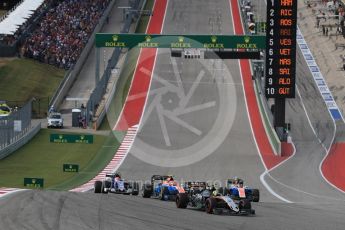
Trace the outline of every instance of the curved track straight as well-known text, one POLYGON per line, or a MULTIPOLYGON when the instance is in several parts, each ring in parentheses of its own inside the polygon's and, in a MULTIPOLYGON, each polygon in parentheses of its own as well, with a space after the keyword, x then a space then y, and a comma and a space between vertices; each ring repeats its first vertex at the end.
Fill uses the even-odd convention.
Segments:
MULTIPOLYGON (((219 180, 223 182, 234 175, 243 177, 248 183, 263 190, 262 200, 270 200, 275 199, 267 193, 259 181, 259 176, 264 170, 253 139, 245 105, 241 77, 237 60, 227 61, 222 63, 218 60, 182 59, 170 58, 170 52, 159 50, 152 81, 151 90, 142 121, 140 131, 137 136, 132 149, 147 147, 147 149, 161 150, 161 162, 155 162, 155 165, 149 164, 137 158, 138 153, 129 154, 120 168, 121 173, 129 178, 147 180, 154 174, 170 174, 175 175, 177 179, 190 180, 219 180), (217 121, 218 112, 220 107, 233 106, 235 114, 233 124, 222 123, 223 126, 229 126, 229 132, 224 140, 213 153, 201 160, 181 167, 161 167, 169 164, 174 165, 174 161, 179 161, 183 156, 178 155, 179 150, 182 152, 192 144, 197 145, 203 135, 207 135, 211 128, 217 121), (178 103, 186 98, 179 99, 178 93, 173 92, 174 87, 184 90, 182 94, 187 95, 195 87, 194 93, 189 97, 187 108, 214 102, 214 106, 193 112, 187 112, 178 118, 202 132, 200 136, 187 127, 165 115, 166 111, 180 108, 178 103), (234 98, 224 98, 220 100, 218 95, 220 90, 235 90, 234 98), (176 152, 176 160, 170 157, 169 151, 176 152), (225 75, 225 67, 230 71, 232 79, 225 75), (152 93, 161 89, 163 93, 152 93), (164 153, 169 154, 166 158, 164 153)), ((231 18, 228 1, 218 1, 214 2, 202 1, 178 1, 174 0, 169 3, 164 25, 163 34, 233 34, 231 18)), ((224 138, 216 132, 210 137, 210 142, 218 138, 224 138)), ((187 152, 184 154, 193 154, 193 152, 187 152)), ((203 148, 209 148, 206 144, 203 148)))

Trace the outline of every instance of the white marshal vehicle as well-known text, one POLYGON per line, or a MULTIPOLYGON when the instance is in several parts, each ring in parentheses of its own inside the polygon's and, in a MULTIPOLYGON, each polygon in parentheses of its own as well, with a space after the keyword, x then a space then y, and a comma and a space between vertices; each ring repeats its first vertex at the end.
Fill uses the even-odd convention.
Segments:
POLYGON ((47 123, 47 127, 50 128, 63 128, 63 119, 61 114, 60 113, 56 113, 54 112, 55 113, 50 113, 47 119, 48 120, 47 123))

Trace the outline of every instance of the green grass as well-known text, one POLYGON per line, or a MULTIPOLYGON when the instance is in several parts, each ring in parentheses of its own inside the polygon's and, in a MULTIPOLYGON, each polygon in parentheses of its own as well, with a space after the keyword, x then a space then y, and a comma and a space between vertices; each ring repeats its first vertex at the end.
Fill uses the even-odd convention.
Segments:
MULTIPOLYGON (((135 68, 139 56, 140 48, 133 48, 128 52, 126 61, 123 65, 123 69, 122 70, 116 86, 115 94, 113 100, 113 102, 109 108, 108 114, 111 114, 111 116, 107 116, 102 122, 100 129, 104 129, 108 127, 113 128, 119 116, 126 99, 133 77, 135 68)), ((145 33, 149 21, 149 17, 145 16, 146 17, 141 17, 135 32, 138 33, 145 33)), ((146 10, 150 10, 153 8, 154 0, 147 0, 146 4, 144 8, 146 10)))
POLYGON ((113 135, 106 136, 94 135, 94 144, 88 144, 56 143, 50 143, 49 138, 50 133, 60 133, 60 131, 54 130, 42 129, 29 143, 8 157, 0 161, 0 187, 11 187, 24 188, 23 183, 23 178, 27 177, 44 178, 44 189, 65 190, 70 189, 91 179, 102 169, 103 169, 113 156, 115 151, 118 147, 119 143, 113 135), (79 164, 79 173, 69 173, 61 171, 64 163, 79 164))
POLYGON ((11 101, 26 101, 34 97, 39 98, 44 97, 51 96, 60 83, 64 76, 65 71, 57 68, 50 65, 44 64, 28 59, 15 59, 13 60, 1 61, 4 63, 0 68, 0 78, 2 82, 7 84, 0 84, 0 98, 2 98, 11 101))
POLYGON ((97 129, 100 130, 111 130, 111 128, 108 120, 107 119, 103 119, 103 120, 99 128, 97 129))
MULTIPOLYGON (((94 144, 58 144, 49 142, 49 136, 52 132, 57 133, 60 131, 43 129, 30 142, 8 157, 0 161, 0 187, 11 187, 24 188, 23 181, 25 177, 31 177, 44 178, 44 188, 54 190, 68 190, 89 181, 103 169, 113 157, 125 133, 121 132, 111 132, 115 135, 103 136, 94 136, 94 144), (67 163, 79 164, 79 173, 68 173, 62 171, 62 164, 67 163)), ((48 65, 25 59, 17 59, 13 60, 0 60, 0 78, 2 82, 6 82, 6 84, 0 84, 0 99, 10 101, 27 101, 33 97, 38 98, 45 98, 51 96, 63 78, 64 71, 48 65)), ((118 82, 114 98, 114 102, 110 109, 111 116, 113 120, 104 119, 101 129, 108 130, 113 126, 118 117, 127 96, 134 72, 139 53, 139 49, 132 49, 128 54, 127 63, 125 64, 118 82)), ((140 33, 145 33, 149 17, 142 17, 135 32, 140 33)), ((145 9, 152 9, 154 0, 148 0, 145 9)), ((45 108, 44 100, 42 100, 41 108, 45 108)))
POLYGON ((65 71, 50 65, 44 64, 28 59, 0 59, 0 79, 2 83, 0 85, 0 100, 6 100, 10 106, 21 105, 34 97, 38 100, 34 104, 34 109, 38 110, 38 102, 41 111, 47 111, 49 98, 51 97, 64 77, 65 71))

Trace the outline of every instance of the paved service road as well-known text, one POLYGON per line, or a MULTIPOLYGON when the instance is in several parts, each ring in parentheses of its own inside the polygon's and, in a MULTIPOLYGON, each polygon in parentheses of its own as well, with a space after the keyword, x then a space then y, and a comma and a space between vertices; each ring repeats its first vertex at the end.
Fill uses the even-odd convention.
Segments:
MULTIPOLYGON (((82 68, 70 90, 66 96, 68 100, 64 100, 59 109, 62 113, 64 118, 64 122, 66 127, 72 127, 72 109, 76 108, 80 108, 82 103, 86 107, 86 103, 95 87, 95 79, 96 57, 96 49, 97 48, 93 47, 90 52, 82 68)), ((129 5, 128 1, 124 0, 117 0, 114 5, 110 13, 108 22, 103 27, 100 32, 105 33, 119 33, 123 25, 123 9, 119 9, 118 7, 125 7, 129 5)), ((104 70, 113 51, 113 48, 100 48, 100 78, 104 70)))
MULTIPOLYGON (((286 198, 296 202, 291 204, 282 202, 269 193, 260 182, 259 177, 265 170, 257 151, 247 116, 238 61, 208 61, 196 59, 171 59, 167 51, 159 50, 150 92, 141 128, 131 152, 120 169, 123 176, 129 179, 148 180, 152 174, 174 174, 176 179, 193 180, 223 180, 232 176, 242 177, 248 184, 261 189, 261 202, 252 204, 258 214, 253 217, 238 217, 210 215, 197 211, 176 209, 174 203, 121 195, 46 191, 23 191, 0 199, 0 226, 4 226, 8 229, 33 229, 37 230, 56 229, 76 230, 95 229, 225 229, 323 229, 343 229, 345 223, 344 216, 345 212, 343 195, 323 182, 317 167, 324 153, 310 127, 302 109, 304 104, 310 118, 311 122, 322 142, 327 147, 331 141, 332 125, 324 110, 305 69, 303 61, 299 55, 298 74, 307 76, 297 83, 303 103, 299 99, 289 102, 288 119, 300 128, 293 128, 293 134, 297 149, 296 155, 281 166, 270 172, 274 180, 266 176, 266 180, 273 190, 286 198), (282 183, 297 189, 286 188, 282 183)), ((211 1, 205 0, 170 0, 164 26, 164 33, 233 33, 229 4, 228 0, 211 1)))

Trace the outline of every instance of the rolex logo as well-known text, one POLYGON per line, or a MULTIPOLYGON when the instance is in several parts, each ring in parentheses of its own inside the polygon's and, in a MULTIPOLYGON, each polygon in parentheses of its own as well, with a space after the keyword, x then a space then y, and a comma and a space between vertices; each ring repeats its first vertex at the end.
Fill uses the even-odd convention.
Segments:
POLYGON ((69 168, 72 169, 72 165, 69 165, 69 168))
POLYGON ((250 38, 251 37, 248 36, 244 37, 244 39, 245 43, 249 43, 250 42, 250 38))
POLYGON ((146 36, 145 38, 146 42, 150 42, 152 38, 150 37, 152 36, 146 36))
POLYGON ((217 37, 216 36, 212 36, 211 39, 212 43, 216 43, 217 41, 217 37))
POLYGON ((184 37, 183 36, 179 36, 178 39, 179 42, 182 43, 184 42, 184 37))
POLYGON ((63 139, 63 135, 59 135, 59 139, 63 139))
POLYGON ((112 38, 113 41, 116 42, 118 41, 118 35, 113 35, 112 38))
POLYGON ((83 135, 81 135, 80 138, 82 140, 86 137, 83 135))
POLYGON ((35 184, 36 183, 36 179, 32 179, 32 184, 35 184))

